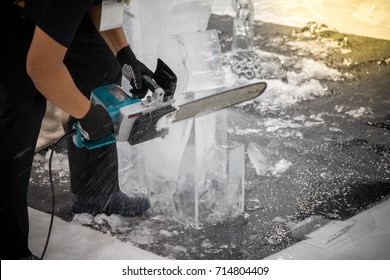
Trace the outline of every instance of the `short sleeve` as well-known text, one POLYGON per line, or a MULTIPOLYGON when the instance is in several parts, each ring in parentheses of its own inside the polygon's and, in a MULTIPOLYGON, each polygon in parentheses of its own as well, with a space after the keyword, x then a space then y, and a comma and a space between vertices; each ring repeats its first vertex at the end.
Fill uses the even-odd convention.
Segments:
POLYGON ((56 41, 65 47, 69 47, 72 41, 76 31, 82 19, 92 5, 96 3, 96 0, 27 0, 25 8, 25 12, 28 17, 47 34, 56 41))

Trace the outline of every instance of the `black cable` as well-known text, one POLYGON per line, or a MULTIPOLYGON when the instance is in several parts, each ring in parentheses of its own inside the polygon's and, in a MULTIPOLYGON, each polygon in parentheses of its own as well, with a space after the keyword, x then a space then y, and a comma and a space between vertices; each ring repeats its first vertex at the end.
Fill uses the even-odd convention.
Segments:
POLYGON ((44 249, 40 258, 41 261, 43 259, 47 249, 50 239, 54 219, 55 203, 55 196, 53 180, 52 171, 52 158, 55 150, 60 143, 67 139, 75 134, 75 129, 72 129, 66 133, 52 145, 50 145, 51 153, 50 151, 49 164, 49 172, 51 191, 52 197, 52 201, 51 218, 47 237, 44 249))
POLYGON ((44 249, 40 258, 41 260, 43 259, 47 249, 49 242, 51 234, 54 219, 55 203, 54 186, 53 182, 52 173, 52 169, 51 167, 52 163, 52 159, 54 152, 54 148, 52 147, 50 147, 51 151, 49 159, 49 174, 51 190, 52 198, 51 221, 50 219, 50 222, 49 229, 46 242, 44 249))

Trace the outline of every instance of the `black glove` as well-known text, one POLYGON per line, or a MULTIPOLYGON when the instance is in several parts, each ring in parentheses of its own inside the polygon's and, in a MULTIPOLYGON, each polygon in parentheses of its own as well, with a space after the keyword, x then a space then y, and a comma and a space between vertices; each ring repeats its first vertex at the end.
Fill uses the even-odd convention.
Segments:
POLYGON ((88 112, 83 118, 79 119, 79 123, 83 131, 82 132, 83 136, 88 140, 97 140, 114 133, 114 124, 110 116, 106 110, 102 106, 98 104, 92 104, 88 112))
POLYGON ((125 77, 129 80, 131 85, 133 89, 130 91, 133 95, 133 97, 139 98, 143 98, 146 94, 148 89, 143 83, 142 75, 146 75, 153 78, 153 72, 146 67, 143 63, 138 60, 128 45, 120 50, 117 54, 117 59, 121 65, 122 71, 125 77))

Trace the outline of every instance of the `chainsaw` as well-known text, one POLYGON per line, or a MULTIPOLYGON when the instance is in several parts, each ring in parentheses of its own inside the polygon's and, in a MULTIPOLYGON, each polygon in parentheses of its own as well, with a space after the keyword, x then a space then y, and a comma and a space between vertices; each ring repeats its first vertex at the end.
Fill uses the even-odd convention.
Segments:
MULTIPOLYGON (((143 76, 143 87, 146 86, 148 90, 144 97, 129 93, 128 95, 119 85, 115 84, 108 85, 97 88, 92 91, 90 99, 91 103, 101 105, 107 110, 115 125, 114 133, 101 139, 93 141, 85 139, 82 129, 78 122, 74 126, 76 132, 73 137, 73 141, 78 148, 95 149, 118 142, 127 142, 131 145, 136 145, 147 141, 165 136, 169 132, 169 128, 172 123, 208 114, 243 102, 257 97, 265 91, 267 85, 263 81, 253 84, 224 91, 177 106, 175 103, 174 95, 176 88, 177 78, 173 71, 160 59, 158 59, 157 66, 152 79, 148 76, 143 76)), ((126 69, 122 69, 124 76, 127 76, 126 69)))

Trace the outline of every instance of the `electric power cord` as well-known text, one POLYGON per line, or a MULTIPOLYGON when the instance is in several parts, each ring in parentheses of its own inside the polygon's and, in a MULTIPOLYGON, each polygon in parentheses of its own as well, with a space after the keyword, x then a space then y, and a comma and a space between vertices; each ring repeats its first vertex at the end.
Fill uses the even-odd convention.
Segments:
POLYGON ((51 218, 49 228, 46 241, 44 248, 44 249, 41 255, 40 260, 44 260, 43 259, 47 250, 51 235, 53 225, 55 208, 55 195, 53 179, 52 172, 52 160, 54 153, 54 152, 58 146, 60 144, 67 139, 75 134, 75 129, 72 129, 64 134, 64 135, 53 144, 49 146, 50 151, 51 150, 49 158, 49 175, 50 179, 51 195, 52 199, 51 218))

